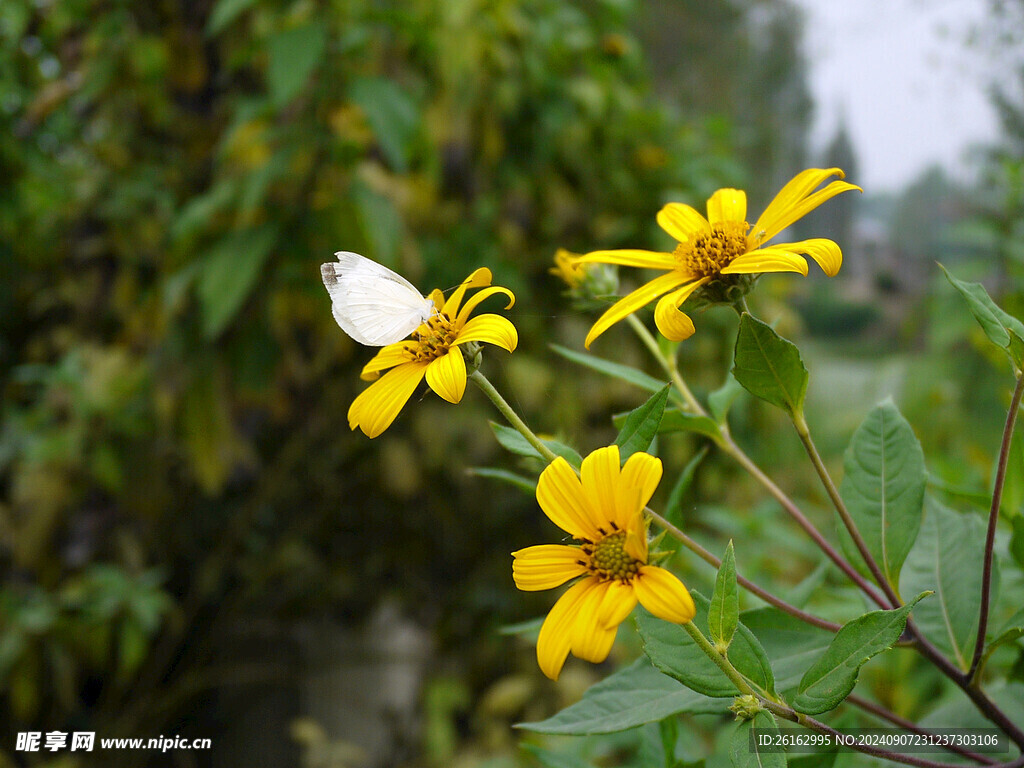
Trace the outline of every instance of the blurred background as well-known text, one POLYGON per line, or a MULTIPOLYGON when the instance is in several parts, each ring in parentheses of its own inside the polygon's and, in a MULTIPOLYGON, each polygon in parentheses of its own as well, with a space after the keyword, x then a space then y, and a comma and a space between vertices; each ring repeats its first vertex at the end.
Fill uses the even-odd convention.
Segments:
MULTIPOLYGON (((425 291, 453 286, 480 265, 516 293, 517 352, 486 351, 484 369, 534 427, 590 451, 615 437, 608 416, 638 406, 645 393, 595 376, 552 353, 551 342, 579 350, 594 314, 573 309, 549 269, 556 248, 669 247, 653 216, 670 199, 698 206, 721 185, 746 188, 754 217, 783 183, 805 167, 839 165, 866 194, 841 196, 801 223, 798 236, 828 236, 842 243, 846 261, 838 278, 765 277, 752 299, 755 310, 800 344, 811 372, 811 424, 838 473, 846 440, 871 404, 892 394, 923 440, 933 485, 969 498, 986 487, 1009 392, 1007 374, 934 264, 986 283, 996 300, 1020 317, 1024 196, 1024 2, 1014 1, 821 0, 291 0, 4 0, 0 19, 0 766, 512 766, 540 764, 539 742, 510 727, 555 713, 610 669, 570 661, 557 685, 539 675, 529 637, 499 630, 544 614, 554 595, 517 593, 510 577, 510 551, 559 536, 522 490, 472 473, 479 466, 527 470, 501 451, 485 421, 499 417, 472 387, 460 406, 416 395, 394 425, 376 441, 349 431, 345 415, 371 351, 352 342, 334 323, 318 269, 338 249, 358 251, 399 271, 425 291), (210 751, 15 752, 17 732, 92 731, 99 737, 210 737, 210 751)), ((782 592, 816 568, 814 549, 792 556, 794 531, 732 465, 708 454, 678 513, 696 538, 716 550, 734 536, 742 568, 782 592)), ((743 399, 735 409, 737 439, 828 529, 825 500, 800 461, 800 445, 775 414, 743 399)), ((681 358, 698 394, 720 386, 730 359, 735 316, 707 310, 681 358)), ((564 745, 566 765, 631 765, 643 753, 636 734, 564 745)), ((927 672, 894 694, 883 671, 864 675, 888 706, 913 719, 927 714, 935 689, 927 672)), ((596 342, 593 353, 647 366, 622 327, 596 342)), ((703 448, 700 437, 681 435, 659 447, 672 473, 703 448)), ((714 722, 693 721, 693 760, 715 751, 714 722)), ((692 586, 704 587, 714 575, 682 558, 677 567, 692 586)), ((820 591, 818 611, 840 610, 839 587, 820 591)), ((626 630, 611 662, 637 653, 626 630)), ((1024 504, 1024 481, 1009 486, 1007 504, 1024 504)))

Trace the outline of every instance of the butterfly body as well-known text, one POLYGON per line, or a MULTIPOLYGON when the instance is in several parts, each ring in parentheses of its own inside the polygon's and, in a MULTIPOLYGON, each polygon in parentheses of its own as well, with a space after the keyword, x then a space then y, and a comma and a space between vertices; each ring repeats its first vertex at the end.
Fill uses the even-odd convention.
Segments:
POLYGON ((356 253, 342 251, 335 254, 339 261, 322 264, 321 275, 332 302, 332 314, 339 325, 353 340, 368 346, 385 346, 404 339, 430 318, 435 310, 433 301, 423 296, 409 281, 386 267, 356 253))

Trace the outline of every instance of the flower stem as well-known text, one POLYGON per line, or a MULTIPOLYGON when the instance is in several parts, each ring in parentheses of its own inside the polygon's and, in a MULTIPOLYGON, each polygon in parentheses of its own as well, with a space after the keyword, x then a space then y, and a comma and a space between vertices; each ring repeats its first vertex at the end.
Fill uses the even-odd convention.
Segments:
POLYGON ((549 463, 556 459, 557 455, 547 447, 523 421, 486 377, 477 370, 468 375, 469 380, 473 381, 487 396, 512 427, 516 429, 545 460, 549 463))
POLYGON ((679 391, 691 411, 699 415, 706 415, 706 413, 681 376, 674 356, 665 355, 659 347, 658 343, 647 328, 635 314, 630 314, 626 317, 631 327, 640 339, 669 376, 672 382, 679 391))
POLYGON ((727 434, 723 448, 757 480, 761 483, 818 546, 847 577, 863 592, 882 608, 890 607, 884 598, 833 546, 795 504, 741 449, 727 434))
POLYGON ((793 423, 804 447, 833 505, 844 524, 866 565, 890 602, 892 607, 897 607, 903 604, 877 562, 870 552, 864 539, 847 508, 816 447, 802 412, 792 414, 793 423))
POLYGON ((990 606, 993 553, 995 533, 1007 469, 1013 432, 1024 389, 1024 375, 1018 375, 1004 427, 993 490, 984 553, 982 583, 978 629, 972 661, 966 676, 967 683, 973 685, 980 669, 980 663, 984 649, 990 606))
MULTIPOLYGON (((788 603, 754 583, 737 574, 737 582, 750 592, 766 602, 804 622, 835 633, 840 629, 840 625, 826 620, 804 611, 788 603)), ((709 564, 718 569, 722 561, 663 517, 649 508, 645 508, 646 513, 674 538, 681 542, 685 547, 709 564)))

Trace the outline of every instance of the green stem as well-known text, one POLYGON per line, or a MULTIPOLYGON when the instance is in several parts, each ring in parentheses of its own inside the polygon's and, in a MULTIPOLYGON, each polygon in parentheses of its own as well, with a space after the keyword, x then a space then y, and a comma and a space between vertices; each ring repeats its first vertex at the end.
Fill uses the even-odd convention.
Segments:
POLYGON ((685 400, 691 411, 699 415, 707 415, 700 403, 686 384, 679 371, 674 356, 664 355, 656 340, 644 324, 637 318, 635 314, 627 315, 627 320, 634 331, 662 367, 685 400))
POLYGON ((1001 500, 1009 459, 1009 455, 1013 432, 1024 391, 1024 375, 1018 375, 1006 420, 999 454, 988 523, 983 564, 982 588, 978 628, 972 661, 966 677, 969 684, 973 684, 980 670, 980 664, 984 648, 990 609, 992 569, 995 532, 1001 505, 1001 500))
MULTIPOLYGON (((797 711, 765 695, 763 691, 757 690, 732 664, 724 654, 718 652, 692 621, 682 625, 698 646, 719 668, 733 684, 740 693, 754 696, 768 710, 778 717, 801 725, 811 730, 836 737, 843 734, 824 723, 797 711)), ((852 745, 854 749, 870 755, 921 768, 955 768, 954 764, 933 761, 893 752, 864 744, 852 745)), ((1020 763, 1009 763, 1014 766, 1020 763)))
POLYGON ((515 428, 548 463, 553 462, 558 456, 550 450, 522 420, 491 383, 480 371, 476 370, 467 377, 483 391, 513 428, 515 428))
POLYGON ((850 535, 857 549, 874 578, 894 608, 903 604, 877 562, 870 552, 864 539, 846 506, 820 455, 810 434, 803 412, 792 414, 793 423, 804 447, 833 505, 850 535))

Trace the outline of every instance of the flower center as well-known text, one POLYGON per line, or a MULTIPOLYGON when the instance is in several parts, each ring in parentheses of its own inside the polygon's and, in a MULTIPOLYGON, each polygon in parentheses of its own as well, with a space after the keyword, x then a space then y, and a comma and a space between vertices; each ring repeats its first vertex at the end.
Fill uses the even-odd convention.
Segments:
POLYGON ((610 580, 615 579, 625 582, 631 581, 638 573, 640 567, 644 563, 627 554, 624 548, 626 537, 626 531, 618 531, 604 537, 595 543, 586 542, 581 547, 582 551, 589 556, 589 562, 585 563, 592 574, 603 580, 610 580))
POLYGON ((411 341, 405 345, 405 349, 411 360, 415 362, 429 362, 447 353, 458 335, 453 322, 446 313, 435 313, 425 322, 426 330, 413 333, 411 341))
POLYGON ((687 242, 678 244, 673 255, 690 274, 700 277, 711 277, 716 275, 734 259, 748 250, 746 235, 749 225, 745 222, 725 222, 712 227, 711 233, 703 233, 687 242))

